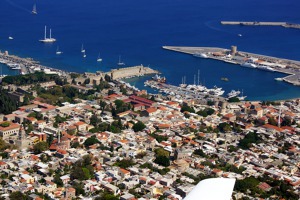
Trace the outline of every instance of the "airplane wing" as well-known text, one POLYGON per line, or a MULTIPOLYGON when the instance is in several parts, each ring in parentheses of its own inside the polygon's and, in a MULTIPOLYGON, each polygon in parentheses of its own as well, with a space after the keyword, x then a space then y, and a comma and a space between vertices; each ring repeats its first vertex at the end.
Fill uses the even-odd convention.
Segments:
POLYGON ((234 186, 236 180, 235 179, 227 178, 209 178, 211 179, 206 179, 199 182, 195 187, 184 199, 185 200, 230 200, 231 198, 234 186))

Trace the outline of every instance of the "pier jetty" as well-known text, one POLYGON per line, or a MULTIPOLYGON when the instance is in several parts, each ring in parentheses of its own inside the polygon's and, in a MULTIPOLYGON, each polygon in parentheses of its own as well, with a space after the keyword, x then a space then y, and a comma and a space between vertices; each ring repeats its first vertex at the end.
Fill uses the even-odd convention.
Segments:
POLYGON ((236 25, 253 26, 279 26, 287 28, 293 28, 300 29, 300 24, 291 23, 285 22, 268 22, 250 21, 221 21, 221 24, 224 25, 236 25))
POLYGON ((291 84, 300 86, 300 61, 286 59, 257 54, 247 52, 239 51, 237 50, 237 46, 232 46, 231 49, 227 49, 214 47, 189 47, 167 46, 161 47, 164 49, 178 52, 188 54, 205 59, 212 59, 221 61, 246 67, 244 63, 250 62, 254 65, 253 70, 260 70, 258 69, 269 71, 274 71, 282 73, 289 75, 285 77, 282 80, 291 84), (262 65, 264 67, 258 67, 262 65))
POLYGON ((143 65, 138 65, 140 66, 136 66, 123 68, 114 69, 107 73, 113 80, 119 79, 132 77, 137 76, 142 76, 150 74, 155 74, 160 73, 156 70, 152 69, 148 67, 144 67, 143 65))

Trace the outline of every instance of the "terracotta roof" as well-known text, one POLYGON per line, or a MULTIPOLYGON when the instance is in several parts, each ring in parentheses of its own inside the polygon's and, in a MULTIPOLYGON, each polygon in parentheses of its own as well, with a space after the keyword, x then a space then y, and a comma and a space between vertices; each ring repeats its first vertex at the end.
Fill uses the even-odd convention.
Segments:
MULTIPOLYGON (((10 125, 8 127, 4 127, 0 126, 0 131, 5 131, 9 130, 16 129, 20 128, 20 125, 15 123, 11 123, 10 121, 10 125)), ((3 121, 1 124, 4 123, 3 121)))
POLYGON ((78 126, 82 125, 87 124, 81 121, 78 122, 73 125, 78 126))
POLYGON ((151 107, 146 110, 148 113, 152 113, 157 111, 157 109, 153 107, 151 107))
POLYGON ((129 174, 131 172, 125 169, 121 168, 120 168, 120 171, 124 174, 129 174))

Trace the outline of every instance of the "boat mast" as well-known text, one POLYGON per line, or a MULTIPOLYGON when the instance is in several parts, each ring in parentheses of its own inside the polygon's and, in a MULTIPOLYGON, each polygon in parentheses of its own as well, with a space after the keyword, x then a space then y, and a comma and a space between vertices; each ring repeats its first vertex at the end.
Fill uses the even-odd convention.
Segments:
POLYGON ((45 26, 44 39, 46 39, 46 26, 45 26))
POLYGON ((200 70, 198 70, 198 85, 200 85, 200 70))

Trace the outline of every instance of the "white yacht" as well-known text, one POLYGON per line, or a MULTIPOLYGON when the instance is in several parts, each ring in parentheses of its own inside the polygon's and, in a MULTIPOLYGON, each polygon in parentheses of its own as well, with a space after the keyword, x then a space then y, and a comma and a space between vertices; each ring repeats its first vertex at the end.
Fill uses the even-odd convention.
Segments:
POLYGON ((97 62, 102 62, 102 58, 100 56, 100 52, 97 59, 97 62))
POLYGON ((37 14, 36 3, 34 3, 33 8, 31 13, 36 15, 37 14))
POLYGON ((208 56, 204 53, 197 53, 193 54, 193 56, 198 57, 204 58, 208 58, 208 56))
POLYGON ((245 62, 241 64, 241 66, 251 68, 256 68, 258 67, 254 64, 249 62, 245 62))
POLYGON ((51 32, 51 28, 50 31, 50 36, 48 39, 46 34, 47 30, 47 28, 45 25, 45 28, 44 39, 39 40, 40 42, 47 43, 52 43, 56 41, 56 39, 54 38, 52 38, 51 32))
POLYGON ((85 53, 85 50, 83 45, 82 43, 81 52, 84 53, 85 53))
POLYGON ((59 55, 63 53, 63 52, 59 50, 59 47, 57 47, 56 54, 59 55))
POLYGON ((83 58, 86 58, 86 55, 84 51, 83 54, 83 58))
POLYGON ((125 63, 121 61, 121 56, 119 56, 119 63, 118 61, 117 65, 122 66, 126 65, 125 64, 125 63))
POLYGON ((8 37, 9 40, 13 40, 14 38, 11 36, 8 37))
POLYGON ((261 69, 262 70, 274 72, 274 69, 271 67, 264 65, 257 65, 257 69, 261 69))
POLYGON ((227 94, 228 98, 236 97, 237 96, 241 93, 239 92, 241 91, 231 90, 232 91, 227 94))

